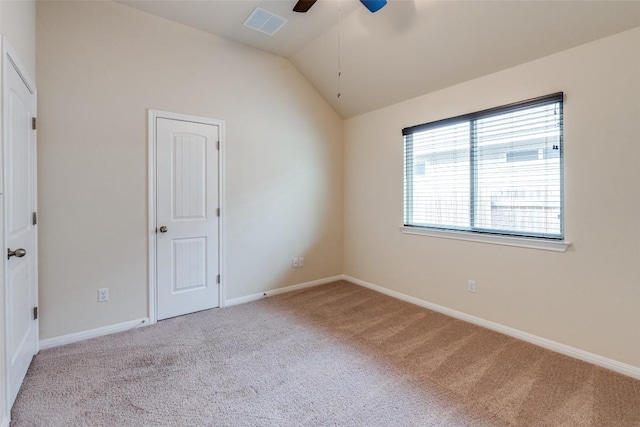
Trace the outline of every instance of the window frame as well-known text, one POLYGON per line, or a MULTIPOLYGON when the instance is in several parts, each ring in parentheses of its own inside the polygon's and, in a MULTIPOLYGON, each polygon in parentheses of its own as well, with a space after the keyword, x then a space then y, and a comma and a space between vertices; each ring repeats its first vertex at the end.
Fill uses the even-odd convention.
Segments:
MULTIPOLYGON (((563 112, 565 97, 563 91, 551 94, 458 116, 412 126, 402 129, 404 144, 403 177, 403 226, 399 228, 403 233, 424 235, 507 245, 559 251, 565 251, 571 243, 565 242, 564 145, 564 133, 563 112), (470 213, 469 228, 443 227, 411 224, 408 213, 412 211, 413 197, 406 196, 413 193, 413 176, 409 177, 409 173, 413 171, 413 167, 408 167, 407 159, 413 159, 413 142, 411 136, 415 133, 457 124, 468 123, 470 127, 474 127, 478 120, 511 112, 515 112, 556 103, 560 103, 559 168, 560 192, 560 232, 559 236, 538 235, 534 232, 529 233, 505 230, 493 230, 475 226, 473 217, 475 210, 475 183, 472 175, 470 179, 469 209, 470 213)), ((472 136, 469 141, 469 148, 470 152, 469 163, 470 175, 474 174, 478 167, 477 160, 474 156, 477 150, 477 142, 472 136)))

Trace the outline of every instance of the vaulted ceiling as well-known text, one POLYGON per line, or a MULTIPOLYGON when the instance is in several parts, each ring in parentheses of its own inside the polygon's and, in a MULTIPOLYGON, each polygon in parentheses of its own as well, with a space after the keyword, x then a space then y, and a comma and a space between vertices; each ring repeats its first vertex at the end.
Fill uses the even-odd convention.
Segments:
POLYGON ((296 0, 240 0, 226 1, 118 0, 123 4, 251 46, 289 59, 344 119, 548 55, 613 34, 640 26, 640 1, 517 0, 509 1, 458 0, 388 0, 388 5, 373 15, 356 0, 319 0, 308 13, 301 14, 291 11, 296 0), (257 6, 288 19, 287 24, 273 37, 244 27, 243 22, 257 6))

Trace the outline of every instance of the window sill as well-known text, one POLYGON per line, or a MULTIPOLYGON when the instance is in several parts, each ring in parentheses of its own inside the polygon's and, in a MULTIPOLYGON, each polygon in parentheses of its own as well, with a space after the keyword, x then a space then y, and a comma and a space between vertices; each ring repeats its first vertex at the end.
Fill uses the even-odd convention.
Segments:
POLYGON ((548 241, 529 238, 469 233, 462 231, 438 230, 425 228, 404 226, 398 227, 403 234, 423 235, 433 237, 459 240, 493 244, 511 246, 559 252, 566 252, 571 243, 564 241, 548 241))

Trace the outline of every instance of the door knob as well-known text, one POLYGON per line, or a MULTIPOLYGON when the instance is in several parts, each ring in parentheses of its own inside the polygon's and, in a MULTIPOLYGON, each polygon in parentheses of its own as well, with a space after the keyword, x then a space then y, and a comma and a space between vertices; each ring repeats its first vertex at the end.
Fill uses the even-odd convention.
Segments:
POLYGON ((17 257, 18 258, 24 257, 26 254, 26 250, 22 248, 13 251, 10 249, 7 250, 7 259, 9 259, 13 256, 17 257))
POLYGON ((169 229, 165 226, 161 226, 159 229, 160 232, 162 233, 166 233, 168 230, 169 229))

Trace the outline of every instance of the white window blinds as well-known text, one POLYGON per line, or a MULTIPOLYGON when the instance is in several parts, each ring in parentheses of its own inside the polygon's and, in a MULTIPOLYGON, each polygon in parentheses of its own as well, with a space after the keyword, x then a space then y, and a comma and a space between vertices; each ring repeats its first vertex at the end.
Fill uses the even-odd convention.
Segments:
POLYGON ((562 119, 563 93, 551 95, 462 116, 403 129, 405 152, 404 222, 407 226, 563 240, 563 174, 562 119))

